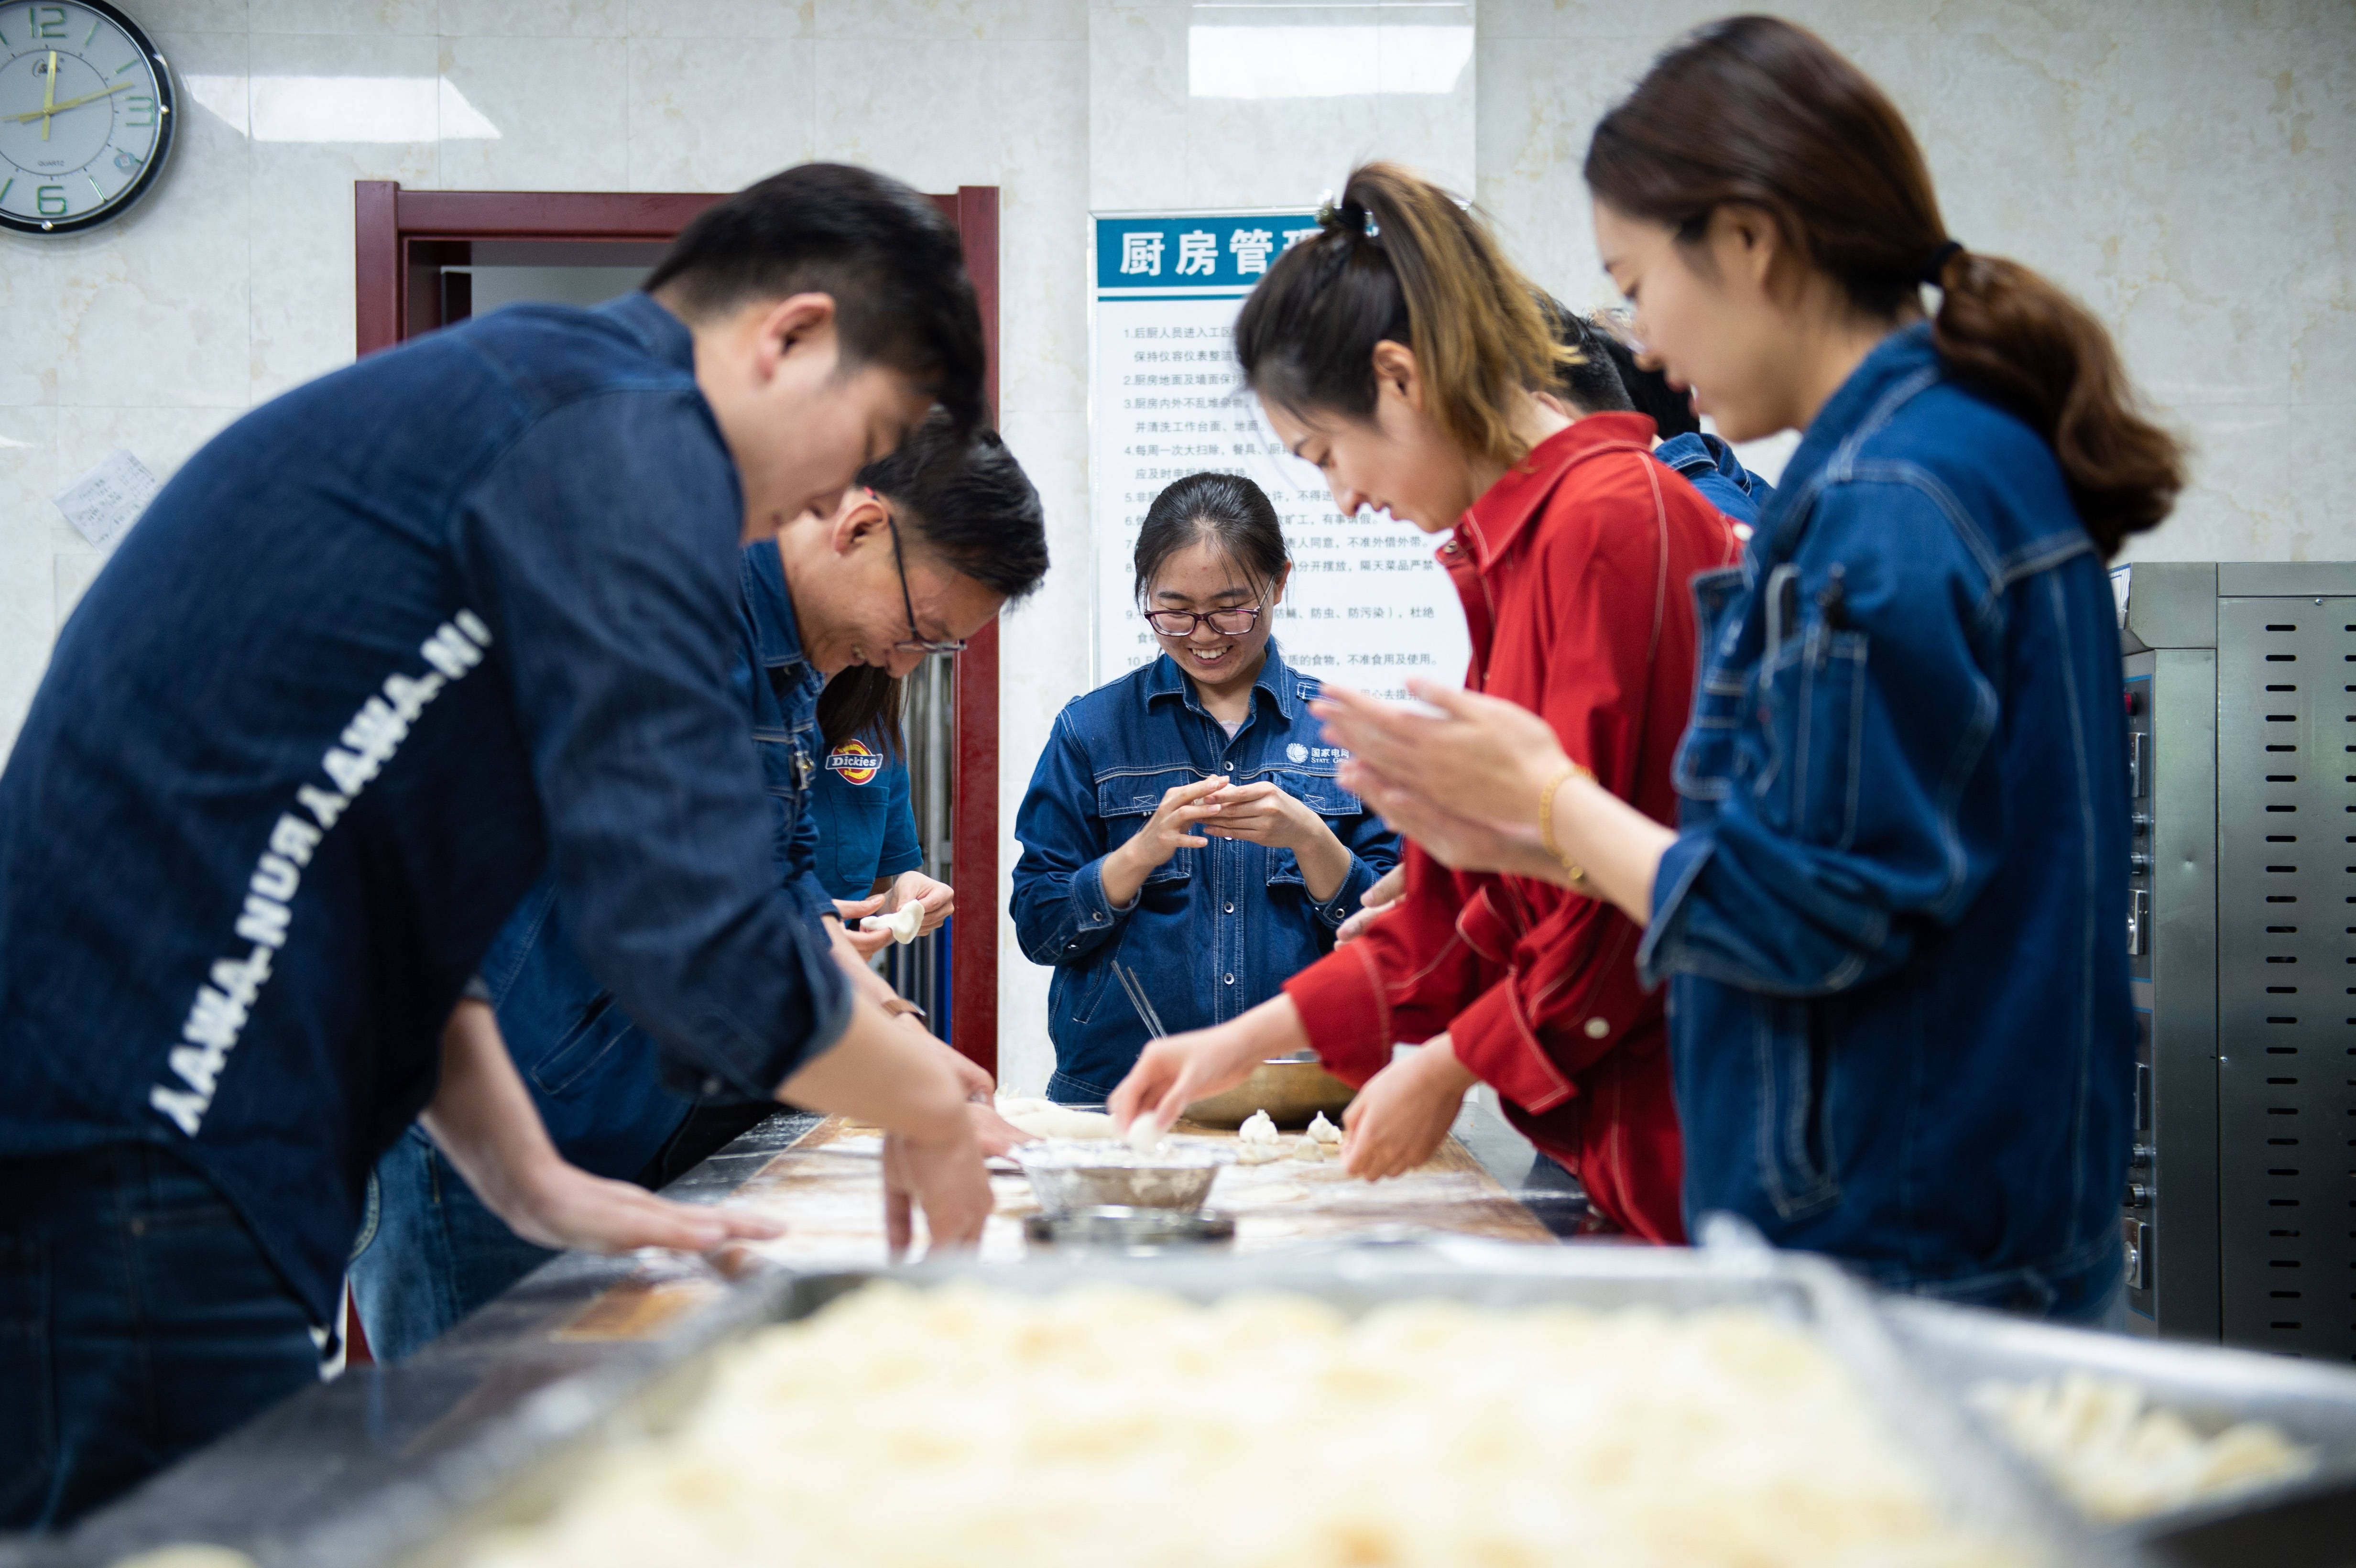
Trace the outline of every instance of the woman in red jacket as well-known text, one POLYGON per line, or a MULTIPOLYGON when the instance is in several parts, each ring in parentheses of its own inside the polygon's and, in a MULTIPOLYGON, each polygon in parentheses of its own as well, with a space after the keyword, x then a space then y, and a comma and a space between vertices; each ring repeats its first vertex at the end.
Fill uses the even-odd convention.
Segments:
MULTIPOLYGON (((1481 224, 1442 191, 1387 165, 1357 169, 1318 236, 1281 256, 1242 308, 1235 345, 1247 379, 1287 448, 1323 470, 1344 515, 1373 508, 1454 538, 1439 551, 1462 602, 1473 642, 1469 685, 1533 709, 1606 788, 1665 825, 1676 816, 1670 763, 1690 704, 1697 642, 1688 579, 1736 558, 1729 525, 1682 480, 1650 456, 1651 421, 1630 412, 1571 419, 1542 399, 1558 357, 1527 285, 1481 224)), ((1111 1100, 1120 1121, 1146 1113, 1166 1126, 1188 1103, 1241 1081, 1262 1058, 1312 1046, 1333 1072, 1364 1087, 1345 1116, 1345 1166, 1368 1179, 1402 1172, 1430 1157, 1476 1079, 1494 1085, 1511 1120, 1582 1180, 1601 1218, 1653 1241, 1681 1241, 1681 1161, 1660 997, 1644 993, 1633 964, 1640 931, 1612 906, 1533 878, 1451 872, 1410 844, 1404 895, 1356 940, 1292 977, 1280 996, 1224 1025, 1154 1042, 1111 1100), (1426 1047, 1392 1064, 1392 1043, 1420 1040, 1426 1047)))

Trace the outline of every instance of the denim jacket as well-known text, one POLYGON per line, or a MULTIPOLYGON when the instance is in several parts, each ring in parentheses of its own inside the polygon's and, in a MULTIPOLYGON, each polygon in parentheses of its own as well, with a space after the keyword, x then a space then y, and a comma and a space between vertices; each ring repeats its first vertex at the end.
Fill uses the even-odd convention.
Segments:
POLYGON ((1728 443, 1716 435, 1688 432, 1659 443, 1653 455, 1680 474, 1723 515, 1744 526, 1755 526, 1763 508, 1773 498, 1774 489, 1766 480, 1746 469, 1728 443))
POLYGON ((1054 965, 1049 1023, 1058 1064, 1049 1094, 1068 1103, 1101 1102, 1134 1062, 1148 1032, 1110 970, 1116 959, 1141 980, 1164 1027, 1174 1033, 1226 1020, 1275 994, 1282 981, 1332 948, 1333 932, 1398 857, 1398 837, 1334 777, 1344 754, 1326 742, 1307 706, 1320 684, 1287 667, 1271 638, 1248 718, 1232 740, 1203 707, 1191 681, 1167 656, 1069 702, 1057 719, 1015 822, 1023 852, 1014 872, 1012 909, 1019 942, 1032 962, 1054 965), (1130 907, 1112 906, 1101 881, 1103 858, 1139 832, 1170 788, 1219 775, 1239 785, 1272 780, 1315 809, 1352 854, 1350 869, 1330 900, 1312 900, 1292 851, 1215 837, 1204 849, 1182 848, 1148 876, 1130 907))
POLYGON ((923 868, 924 860, 913 814, 909 769, 905 755, 886 756, 882 743, 871 734, 824 751, 810 803, 818 843, 817 874, 835 899, 864 900, 876 880, 923 868))
POLYGON ((696 383, 687 326, 642 293, 592 311, 518 305, 371 357, 247 412, 187 461, 125 538, 67 624, 0 783, 0 1158, 145 1140, 166 1145, 225 1194, 320 1323, 334 1315, 369 1169, 434 1093, 443 1025, 493 937, 545 869, 582 954, 691 1077, 764 1094, 839 1036, 851 1007, 846 978, 772 873, 757 754, 729 683, 736 652, 743 497, 727 448, 696 383))
POLYGON ((1676 765, 1682 831, 1659 867, 1641 962, 1647 978, 1671 976, 1672 1048, 1687 1153, 1687 1216, 1726 1209, 1747 1215, 1780 1244, 1837 1254, 1886 1285, 1967 1301, 2072 1317, 2099 1307, 2123 1266, 2115 1219, 2130 1141, 2134 1035, 2125 947, 2129 827, 2116 621, 2104 571, 2050 451, 2029 429, 1945 375, 1923 325, 1891 335, 1867 357, 1808 429, 1741 566, 1697 579, 1704 670, 1676 765))
MULTIPOLYGON (((598 1174, 626 1179, 645 1168, 689 1113, 689 1097, 739 1099, 742 1093, 691 1076, 664 1073, 662 1052, 596 977, 567 935, 553 877, 544 876, 495 938, 480 969, 504 1038, 552 1139, 568 1161, 598 1174)), ((820 746, 815 711, 822 682, 804 656, 776 545, 767 539, 745 547, 739 556, 741 645, 731 681, 743 700, 760 759, 771 827, 771 859, 777 879, 810 919, 821 945, 830 940, 815 921, 832 907, 813 863, 819 846, 811 808, 820 746)))

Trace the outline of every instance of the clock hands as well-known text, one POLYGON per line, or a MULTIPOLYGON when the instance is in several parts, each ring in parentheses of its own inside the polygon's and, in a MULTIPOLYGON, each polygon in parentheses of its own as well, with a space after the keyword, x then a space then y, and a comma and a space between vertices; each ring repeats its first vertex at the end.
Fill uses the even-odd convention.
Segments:
POLYGON ((53 112, 54 94, 57 69, 57 52, 53 49, 48 52, 41 132, 44 143, 49 140, 50 131, 49 114, 53 112))
POLYGON ((27 123, 36 119, 44 119, 43 136, 48 139, 47 118, 118 92, 128 91, 134 83, 125 82, 60 103, 45 103, 41 109, 0 117, 0 122, 27 123))

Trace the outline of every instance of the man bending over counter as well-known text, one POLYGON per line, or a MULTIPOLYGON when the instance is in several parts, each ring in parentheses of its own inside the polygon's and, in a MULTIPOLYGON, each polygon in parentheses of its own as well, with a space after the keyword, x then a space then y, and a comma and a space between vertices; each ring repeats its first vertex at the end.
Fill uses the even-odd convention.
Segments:
POLYGON ((59 1526, 316 1378, 371 1165, 419 1115, 470 1184, 518 1232, 552 1246, 706 1248, 764 1221, 673 1204, 564 1165, 550 1142, 481 1003, 459 1001, 488 944, 544 867, 587 965, 659 1043, 670 1081, 705 1097, 777 1097, 886 1127, 885 1189, 922 1205, 937 1243, 975 1238, 991 1203, 964 1092, 938 1044, 853 993, 827 943, 773 871, 761 768, 734 689, 741 535, 836 503, 859 466, 894 449, 937 402, 961 433, 980 420, 983 330, 956 232, 922 195, 866 170, 811 164, 777 175, 711 208, 685 230, 641 293, 594 310, 514 307, 374 357, 254 410, 189 460, 124 541, 66 626, 0 784, 0 1528, 59 1526))

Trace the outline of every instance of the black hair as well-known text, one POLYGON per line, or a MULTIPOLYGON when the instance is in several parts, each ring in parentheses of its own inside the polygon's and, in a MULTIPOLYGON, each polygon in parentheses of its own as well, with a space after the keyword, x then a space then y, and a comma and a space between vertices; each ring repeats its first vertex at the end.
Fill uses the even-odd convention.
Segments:
POLYGON ((1234 474, 1202 472, 1180 479, 1166 486, 1149 506, 1134 552, 1135 594, 1141 603, 1155 578, 1171 555, 1198 541, 1209 541, 1259 583, 1273 584, 1290 564, 1277 513, 1266 494, 1251 480, 1234 474))
POLYGON ((890 176, 850 165, 813 162, 789 168, 743 189, 697 216, 679 235, 643 286, 669 296, 691 321, 805 291, 831 296, 845 369, 878 363, 917 377, 962 433, 982 422, 986 347, 980 311, 957 229, 928 197, 890 176))
POLYGON ((1693 411, 1690 391, 1674 386, 1663 371, 1640 367, 1632 349, 1610 333, 1598 333, 1634 410, 1653 417, 1660 439, 1700 432, 1700 421, 1693 411))
POLYGON ((904 547, 924 549, 948 568, 1012 600, 1034 591, 1049 567, 1043 507, 1036 490, 996 432, 984 428, 960 438, 946 411, 935 411, 894 452, 862 468, 854 482, 891 502, 904 547))
POLYGON ((830 751, 853 739, 876 742, 887 758, 901 754, 904 688, 902 680, 881 667, 853 664, 828 680, 818 700, 817 716, 824 741, 830 751))
POLYGON ((1540 293, 1535 298, 1551 336, 1564 352, 1558 357, 1553 389, 1576 415, 1633 410, 1634 406, 1605 346, 1608 336, 1552 296, 1540 293))

